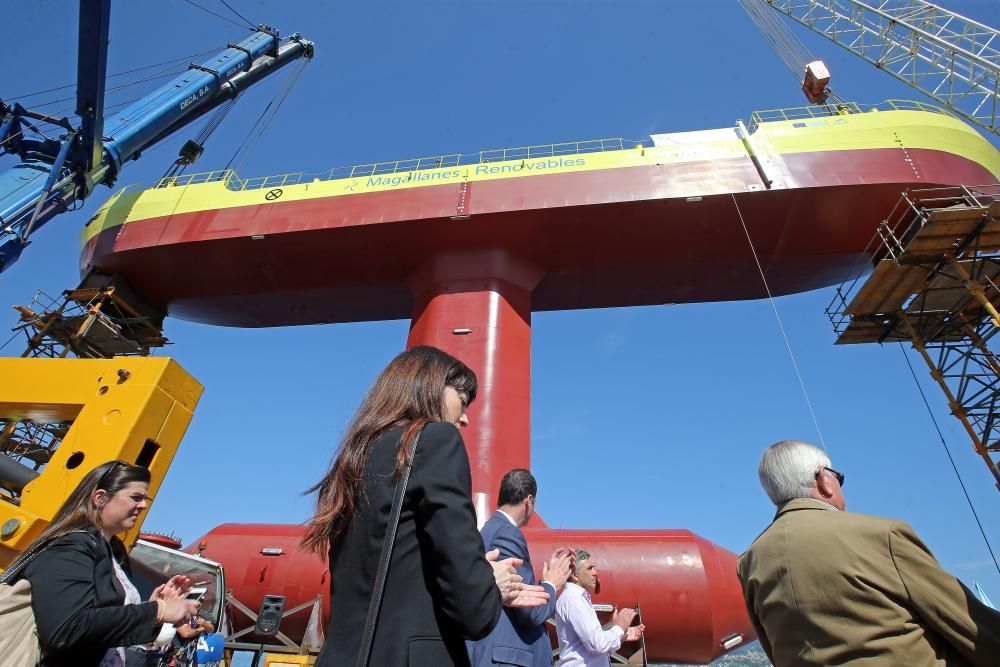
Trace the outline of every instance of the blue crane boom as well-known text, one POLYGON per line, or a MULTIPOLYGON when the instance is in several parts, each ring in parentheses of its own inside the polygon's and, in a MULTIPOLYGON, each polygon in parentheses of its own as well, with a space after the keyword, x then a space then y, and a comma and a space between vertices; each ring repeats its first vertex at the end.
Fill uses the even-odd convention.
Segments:
POLYGON ((314 44, 295 33, 283 41, 275 30, 262 25, 243 41, 233 44, 203 64, 192 64, 185 73, 107 119, 102 116, 110 0, 81 0, 77 112, 81 118, 79 129, 64 118, 55 118, 24 109, 20 104, 9 107, 0 103, 0 154, 17 154, 20 160, 10 168, 0 172, 0 273, 11 266, 30 242, 31 233, 76 202, 85 199, 98 184, 112 185, 124 164, 139 157, 141 152, 237 95, 276 70, 302 57, 313 57, 314 44), (41 121, 58 126, 66 132, 58 139, 25 135, 27 130, 38 131, 33 121, 41 121))

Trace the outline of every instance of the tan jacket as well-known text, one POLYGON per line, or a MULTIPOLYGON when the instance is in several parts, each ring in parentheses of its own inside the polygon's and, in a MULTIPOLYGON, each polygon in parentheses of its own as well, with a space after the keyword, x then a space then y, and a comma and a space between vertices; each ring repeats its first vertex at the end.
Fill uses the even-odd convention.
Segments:
POLYGON ((739 559, 738 570, 748 611, 764 649, 777 667, 816 665, 884 665, 914 667, 945 665, 1000 666, 1000 613, 984 605, 954 577, 946 572, 905 522, 840 511, 812 499, 794 499, 780 506, 773 522, 739 559))

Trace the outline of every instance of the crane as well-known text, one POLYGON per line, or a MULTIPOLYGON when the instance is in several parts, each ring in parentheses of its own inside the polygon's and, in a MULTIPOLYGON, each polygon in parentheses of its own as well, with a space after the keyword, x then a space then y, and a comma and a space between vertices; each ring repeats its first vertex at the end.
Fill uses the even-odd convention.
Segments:
POLYGON ((931 97, 965 119, 996 136, 1000 136, 1000 31, 923 0, 881 0, 877 2, 860 0, 758 0, 847 49, 886 72, 931 97))
MULTIPOLYGON (((124 164, 139 157, 142 152, 191 122, 238 96, 244 90, 298 58, 312 59, 315 45, 296 33, 283 40, 275 29, 261 25, 242 41, 229 44, 227 48, 202 64, 191 64, 185 73, 113 115, 104 118, 104 99, 111 0, 81 0, 78 49, 77 126, 66 118, 57 118, 0 101, 0 155, 15 154, 20 160, 10 168, 0 172, 0 273, 14 264, 31 240, 31 235, 51 219, 87 197, 98 184, 112 186, 124 164), (39 129, 40 122, 59 128, 61 136, 52 139, 39 129)), ((181 158, 193 161, 202 148, 190 142, 181 158)))
MULTIPOLYGON (((996 425, 1000 412, 1000 366, 989 343, 1000 324, 996 314, 997 286, 982 267, 997 264, 996 248, 980 241, 996 226, 1000 186, 975 182, 959 187, 907 190, 878 230, 871 259, 874 272, 865 282, 860 274, 842 285, 828 311, 841 343, 910 342, 929 367, 931 375, 947 396, 952 414, 959 419, 1000 488, 996 425), (928 307, 927 294, 941 289, 930 277, 947 277, 965 288, 949 307, 939 300, 928 307), (883 241, 899 231, 888 231, 897 216, 908 233, 886 256, 883 241), (894 273, 914 269, 926 272, 927 280, 909 285, 894 273), (936 238, 937 247, 928 246, 925 239, 944 227, 949 230, 936 238), (887 289, 884 275, 892 275, 893 286, 887 289), (878 292, 883 300, 863 301, 878 292), (870 327, 868 337, 857 333, 866 326, 870 327), (890 336, 897 325, 902 335, 890 336), (906 256, 910 243, 917 249, 906 256)), ((811 103, 824 104, 831 92, 826 86, 830 76, 820 61, 808 62, 812 56, 765 8, 784 14, 944 105, 950 111, 995 136, 1000 136, 1000 31, 923 0, 740 0, 741 4, 788 66, 805 74, 803 89, 811 103)))

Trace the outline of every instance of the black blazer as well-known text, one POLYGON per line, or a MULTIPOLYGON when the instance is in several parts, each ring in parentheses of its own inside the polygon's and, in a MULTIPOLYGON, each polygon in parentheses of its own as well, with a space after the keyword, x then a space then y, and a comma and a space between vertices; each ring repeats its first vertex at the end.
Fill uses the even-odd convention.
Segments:
MULTIPOLYGON (((421 435, 403 504, 369 664, 380 667, 410 666, 426 667, 469 666, 464 639, 481 639, 491 631, 501 615, 501 602, 490 565, 486 561, 472 503, 469 459, 458 429, 449 423, 430 423, 421 435)), ((396 485, 392 474, 403 430, 397 428, 375 442, 366 468, 364 496, 345 531, 330 550, 331 610, 324 648, 315 667, 355 666, 396 485)))
MULTIPOLYGON (((32 584, 32 604, 43 654, 42 667, 89 667, 99 665, 108 648, 152 642, 160 630, 156 622, 157 605, 153 602, 124 606, 125 594, 113 571, 111 547, 97 529, 71 533, 54 541, 27 566, 21 576, 32 584)), ((128 574, 127 562, 122 566, 128 574)))

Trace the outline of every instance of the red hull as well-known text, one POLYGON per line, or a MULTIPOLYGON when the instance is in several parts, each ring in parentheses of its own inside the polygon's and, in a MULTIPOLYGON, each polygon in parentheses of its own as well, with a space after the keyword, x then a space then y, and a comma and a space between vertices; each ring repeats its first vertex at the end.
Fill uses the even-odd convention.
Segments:
POLYGON ((532 293, 532 311, 758 298, 765 293, 736 209, 737 202, 775 295, 808 290, 840 282, 856 272, 875 227, 906 187, 995 181, 983 166, 955 154, 932 150, 869 149, 783 155, 780 160, 781 189, 764 190, 750 159, 567 173, 470 183, 461 211, 472 217, 456 220, 461 185, 452 184, 202 211, 134 221, 105 231, 85 247, 82 268, 123 274, 143 299, 179 318, 228 326, 254 327, 409 318, 415 303, 406 281, 425 259, 439 252, 500 248, 539 267, 544 273, 532 293))
MULTIPOLYGON (((593 551, 601 572, 601 593, 595 597, 595 603, 629 606, 640 603, 647 628, 647 658, 652 662, 707 663, 724 653, 723 642, 739 634, 748 642, 755 636, 743 609, 742 595, 735 574, 737 556, 685 530, 650 530, 618 531, 526 529, 533 562, 540 565, 556 547, 568 544, 593 551)), ((323 625, 336 618, 336 609, 329 609, 329 577, 326 563, 314 556, 295 550, 302 533, 301 526, 254 524, 226 524, 216 528, 195 543, 206 546, 200 555, 223 563, 229 588, 237 599, 255 611, 265 594, 286 595, 286 610, 324 596, 323 625), (262 556, 262 548, 282 548, 282 555, 262 556)), ((301 640, 309 615, 308 609, 285 618, 280 630, 294 640, 301 640)), ((235 631, 252 624, 251 620, 237 611, 233 619, 235 631)), ((638 646, 626 647, 622 653, 634 652, 638 646)))

